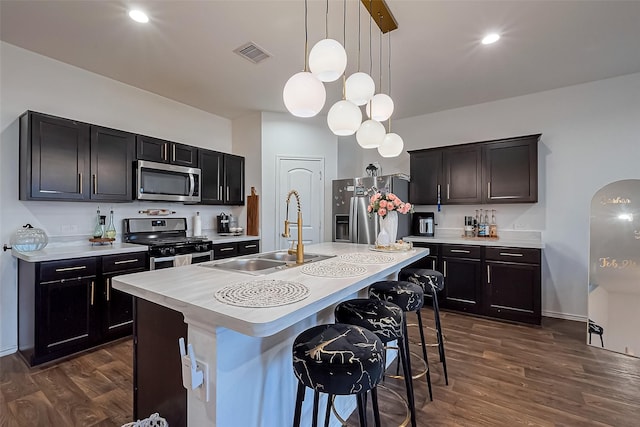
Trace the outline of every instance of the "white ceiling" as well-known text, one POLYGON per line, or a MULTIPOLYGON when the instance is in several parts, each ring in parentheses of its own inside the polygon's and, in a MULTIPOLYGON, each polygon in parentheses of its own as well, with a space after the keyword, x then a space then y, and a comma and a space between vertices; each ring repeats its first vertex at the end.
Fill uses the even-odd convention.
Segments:
MULTIPOLYGON (((0 37, 4 41, 227 118, 235 118, 254 111, 286 111, 282 99, 282 90, 287 79, 304 67, 304 0, 134 1, 0 0, 0 37), (232 50, 251 40, 274 56, 256 65, 234 54, 232 50), (134 4, 146 10, 152 20, 146 25, 136 24, 126 16, 127 7, 134 4)), ((531 93, 640 71, 640 1, 525 1, 458 1, 386 0, 400 27, 391 33, 391 93, 396 105, 395 118, 407 117, 531 93), (489 30, 498 30, 503 38, 495 45, 483 46, 478 41, 489 30)), ((358 8, 361 12, 361 70, 369 71, 369 16, 357 0, 347 0, 346 42, 349 61, 347 75, 357 69, 358 8)), ((324 36, 326 1, 308 0, 308 30, 310 47, 324 36)), ((331 0, 329 4, 329 36, 343 41, 343 0, 331 0)), ((373 24, 373 78, 379 82, 379 31, 373 24)), ((341 96, 341 82, 327 83, 327 101, 323 113, 341 96)), ((387 35, 383 39, 383 90, 388 93, 387 35)))

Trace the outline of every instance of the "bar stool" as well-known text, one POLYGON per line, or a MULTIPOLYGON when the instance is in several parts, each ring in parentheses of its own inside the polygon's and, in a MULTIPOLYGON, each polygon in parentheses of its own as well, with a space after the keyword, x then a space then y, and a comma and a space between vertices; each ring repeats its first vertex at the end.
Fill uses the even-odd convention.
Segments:
POLYGON ((408 338, 403 332, 403 312, 400 307, 392 303, 375 299, 352 299, 338 304, 335 309, 335 318, 336 322, 356 325, 364 328, 376 334, 384 344, 397 340, 399 355, 402 363, 407 394, 407 402, 413 426, 415 424, 415 405, 412 392, 413 388, 412 377, 409 368, 410 364, 407 360, 408 356, 408 338))
MULTIPOLYGON (((421 286, 405 281, 380 281, 372 284, 369 288, 369 297, 393 303, 399 306, 403 312, 403 332, 408 344, 408 335, 406 317, 406 312, 416 312, 418 317, 419 327, 422 346, 423 359, 426 366, 426 377, 430 400, 433 401, 430 373, 422 323, 420 312, 424 299, 424 294, 421 286)), ((411 372, 411 358, 407 346, 407 359, 408 371, 411 372)))
MULTIPOLYGON (((380 420, 376 387, 383 377, 384 371, 384 348, 380 339, 373 333, 359 326, 336 323, 316 326, 306 330, 297 336, 293 344, 293 371, 298 380, 298 386, 293 426, 299 427, 303 400, 305 395, 305 386, 314 390, 313 427, 317 427, 319 392, 329 393, 329 400, 335 395, 356 395, 360 422, 361 427, 366 426, 366 392, 371 392, 373 409, 376 426, 380 427, 380 420)), ((325 418, 325 427, 329 419, 325 418)))
MULTIPOLYGON (((430 269, 408 268, 403 268, 399 274, 399 280, 406 281, 420 285, 423 289, 424 293, 432 296, 432 305, 434 313, 435 327, 437 338, 437 343, 440 362, 442 363, 446 386, 448 384, 448 377, 445 352, 444 343, 444 338, 441 325, 437 292, 444 290, 444 278, 443 274, 435 270, 430 269)), ((418 311, 418 318, 420 324, 420 315, 418 311)))

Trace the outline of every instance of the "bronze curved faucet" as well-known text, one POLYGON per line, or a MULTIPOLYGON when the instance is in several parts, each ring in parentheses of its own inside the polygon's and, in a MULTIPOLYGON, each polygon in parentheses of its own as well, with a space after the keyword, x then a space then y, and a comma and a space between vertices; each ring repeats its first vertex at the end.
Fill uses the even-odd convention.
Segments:
POLYGON ((289 207, 291 195, 295 196, 297 203, 297 209, 298 213, 297 218, 297 228, 298 234, 297 238, 298 242, 295 251, 291 249, 288 250, 289 255, 290 254, 296 253, 296 264, 304 264, 304 247, 302 241, 302 224, 303 226, 302 216, 299 193, 295 190, 291 190, 287 195, 286 202, 286 219, 284 224, 285 228, 284 232, 281 236, 286 238, 290 237, 289 207))

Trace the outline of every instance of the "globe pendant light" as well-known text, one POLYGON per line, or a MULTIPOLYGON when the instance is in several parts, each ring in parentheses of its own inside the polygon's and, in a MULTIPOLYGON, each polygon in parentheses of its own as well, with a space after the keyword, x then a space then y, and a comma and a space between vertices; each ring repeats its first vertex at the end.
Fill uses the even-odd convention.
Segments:
POLYGON ((363 122, 362 124, 356 133, 356 139, 359 145, 363 148, 378 148, 382 143, 386 133, 384 126, 379 122, 371 119, 363 122))
POLYGON ((390 118, 392 114, 394 109, 394 105, 393 101, 390 96, 383 93, 375 94, 369 103, 366 104, 366 110, 367 116, 377 121, 381 122, 386 120, 390 118))
POLYGON ((311 73, 307 71, 303 71, 292 76, 285 85, 283 92, 283 100, 288 111, 294 116, 307 118, 317 115, 323 108, 326 98, 326 91, 323 83, 319 80, 311 73))
POLYGON ((364 105, 372 98, 375 92, 375 84, 372 78, 367 74, 363 72, 356 72, 348 77, 346 81, 346 99, 359 106, 364 105))
POLYGON ((404 145, 401 137, 395 133, 389 133, 385 135, 382 144, 378 147, 378 151, 381 156, 386 158, 393 157, 397 157, 403 150, 404 145))
POLYGON ((336 40, 327 38, 316 43, 309 54, 309 67, 312 73, 322 82, 332 82, 338 79, 345 71, 347 63, 347 56, 344 47, 336 40))
POLYGON ((307 0, 305 0, 305 60, 304 71, 298 73, 289 78, 284 87, 283 92, 283 99, 286 109, 293 115, 299 117, 312 117, 318 114, 323 108, 326 98, 326 92, 324 86, 307 68, 307 50, 308 46, 307 31, 307 0))
POLYGON ((362 113, 359 107, 347 100, 340 100, 333 105, 329 111, 327 118, 327 122, 330 129, 335 135, 344 136, 353 135, 359 128, 362 122, 362 113))

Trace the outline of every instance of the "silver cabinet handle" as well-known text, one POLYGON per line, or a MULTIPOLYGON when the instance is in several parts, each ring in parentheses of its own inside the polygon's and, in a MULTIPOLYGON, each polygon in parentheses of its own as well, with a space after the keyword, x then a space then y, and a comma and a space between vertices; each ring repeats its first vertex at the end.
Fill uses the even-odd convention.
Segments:
POLYGON ((163 160, 167 161, 168 159, 168 150, 167 143, 164 143, 163 146, 163 156, 162 154, 163 160))
POLYGON ((79 178, 79 193, 82 194, 83 192, 83 180, 82 173, 80 173, 78 174, 79 178))
POLYGON ((490 265, 487 265, 487 283, 490 284, 491 284, 490 267, 490 265))
POLYGON ((107 280, 107 289, 106 300, 109 301, 110 301, 110 295, 111 283, 112 279, 110 278, 108 279, 107 280))
POLYGON ((432 259, 432 270, 435 270, 436 268, 436 260, 434 259, 432 259))
POLYGON ((73 267, 59 268, 54 271, 58 272, 62 272, 80 270, 85 269, 88 267, 86 266, 76 266, 78 267, 73 267))
POLYGON ((252 244, 250 245, 245 245, 245 248, 254 248, 258 246, 256 244, 252 244))
POLYGON ((175 161, 176 159, 176 145, 174 144, 172 144, 172 161, 175 161))
POLYGON ((523 257, 524 255, 520 253, 514 253, 500 252, 499 255, 504 256, 519 257, 523 257))
POLYGON ((91 281, 90 290, 90 305, 93 306, 94 304, 94 295, 95 285, 94 281, 91 281))
POLYGON ((113 263, 117 265, 122 264, 126 264, 140 261, 137 259, 129 259, 127 260, 116 261, 113 263))
POLYGON ((468 250, 452 249, 451 248, 450 252, 457 253, 463 253, 468 254, 471 252, 468 250))
POLYGON ((97 175, 95 174, 92 175, 93 181, 93 194, 97 194, 97 175))
POLYGON ((229 199, 229 186, 227 186, 226 189, 226 198, 228 202, 229 199))
POLYGON ((221 185, 218 190, 218 199, 220 200, 222 199, 222 195, 223 189, 221 185))
POLYGON ((443 261, 443 275, 446 279, 447 275, 447 262, 445 261, 443 261))
POLYGON ((448 182, 447 187, 447 200, 451 199, 450 198, 450 185, 448 182))
POLYGON ((488 188, 487 193, 489 199, 491 199, 492 198, 491 193, 491 183, 490 180, 487 184, 488 188))
POLYGON ((229 251, 235 249, 232 247, 229 247, 225 248, 221 248, 220 251, 229 251))

